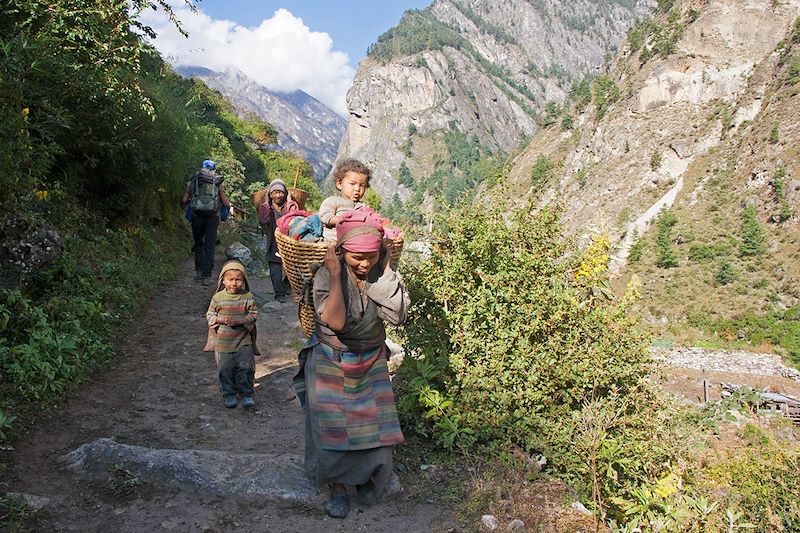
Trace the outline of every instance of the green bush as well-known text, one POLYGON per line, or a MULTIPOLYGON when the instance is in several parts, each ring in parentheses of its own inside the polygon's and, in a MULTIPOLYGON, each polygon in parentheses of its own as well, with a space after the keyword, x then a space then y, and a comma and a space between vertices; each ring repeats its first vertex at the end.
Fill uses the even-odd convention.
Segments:
POLYGON ((414 181, 410 171, 404 160, 400 166, 398 172, 398 183, 406 187, 411 187, 414 185, 414 181))
POLYGON ((525 209, 505 220, 502 212, 463 205, 438 222, 435 239, 439 244, 432 259, 406 273, 413 306, 411 317, 403 332, 407 351, 414 356, 402 368, 404 385, 400 403, 409 425, 430 436, 442 433, 432 420, 423 416, 431 407, 419 395, 434 390, 452 403, 446 405, 452 434, 460 435, 463 429, 482 442, 514 442, 529 450, 547 446, 542 437, 559 418, 580 409, 586 399, 624 393, 637 386, 647 373, 646 339, 634 332, 621 307, 605 305, 597 272, 604 272, 607 255, 581 257, 561 236, 557 212, 546 209, 535 216, 525 209))
POLYGON ((689 259, 696 263, 705 263, 713 261, 714 259, 728 254, 729 250, 728 246, 721 244, 692 243, 690 247, 689 252, 689 259))
POLYGON ((637 230, 634 230, 633 241, 631 246, 629 250, 628 261, 634 263, 640 261, 643 253, 644 247, 644 241, 641 235, 639 235, 637 230))
POLYGON ((658 220, 658 230, 656 242, 657 256, 656 265, 662 268, 672 268, 678 266, 678 260, 672 245, 671 234, 672 229, 677 223, 677 218, 675 214, 669 211, 664 210, 658 220))
POLYGON ((663 157, 661 151, 655 150, 651 153, 650 162, 650 167, 652 171, 656 171, 660 168, 662 161, 663 157))
POLYGON ((774 122, 769 135, 769 142, 772 144, 777 144, 780 139, 780 127, 778 121, 774 122))
POLYGON ((554 164, 547 155, 541 154, 536 160, 531 172, 531 185, 535 188, 539 188, 546 184, 552 175, 552 172, 554 168, 554 164))
POLYGON ((105 221, 93 213, 67 204, 69 200, 51 196, 44 202, 61 217, 57 227, 66 245, 63 254, 31 276, 23 290, 0 291, 0 410, 11 416, 26 420, 31 413, 61 401, 65 392, 75 388, 114 355, 114 337, 160 282, 174 274, 174 266, 188 249, 189 242, 175 231, 146 230, 139 227, 112 229, 105 227, 105 221))
POLYGON ((744 257, 763 255, 766 249, 766 236, 762 227, 757 218, 754 206, 748 206, 743 210, 741 231, 742 239, 740 242, 739 251, 740 255, 744 257))
POLYGON ((714 280, 717 285, 726 285, 734 281, 737 276, 737 272, 733 267, 729 259, 723 258, 720 262, 714 275, 714 280))
POLYGON ((593 88, 592 101, 594 102, 597 116, 598 119, 603 117, 608 108, 620 98, 620 91, 618 87, 612 79, 605 75, 599 75, 592 81, 592 90, 593 88))

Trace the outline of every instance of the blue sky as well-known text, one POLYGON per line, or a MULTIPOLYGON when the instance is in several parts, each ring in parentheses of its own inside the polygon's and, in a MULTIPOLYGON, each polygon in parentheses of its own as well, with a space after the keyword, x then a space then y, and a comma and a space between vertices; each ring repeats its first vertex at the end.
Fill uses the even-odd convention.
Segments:
POLYGON ((368 46, 387 30, 398 23, 404 11, 411 9, 421 9, 431 4, 433 0, 307 0, 283 1, 261 0, 202 0, 196 5, 215 19, 229 19, 245 26, 255 26, 262 20, 270 17, 279 8, 285 8, 299 18, 313 31, 324 31, 332 37, 335 49, 343 51, 347 53, 354 67, 365 54, 368 46))
POLYGON ((342 115, 346 115, 345 95, 352 83, 359 61, 364 57, 368 46, 399 21, 404 10, 425 8, 433 0, 306 0, 285 1, 261 0, 204 0, 197 2, 198 12, 194 13, 184 7, 182 0, 170 0, 189 38, 182 37, 161 12, 147 11, 140 18, 159 35, 153 43, 166 59, 176 65, 196 65, 218 70, 233 66, 269 89, 279 91, 304 90, 342 115))

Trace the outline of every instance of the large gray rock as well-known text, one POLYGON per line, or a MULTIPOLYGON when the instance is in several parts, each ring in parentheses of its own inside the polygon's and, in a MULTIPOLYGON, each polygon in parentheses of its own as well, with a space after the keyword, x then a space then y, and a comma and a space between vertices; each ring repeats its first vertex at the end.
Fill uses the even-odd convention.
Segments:
POLYGON ((226 247, 225 252, 226 257, 237 260, 247 267, 252 259, 252 254, 251 250, 239 242, 237 241, 226 247))
POLYGON ((11 288, 25 282, 28 276, 60 255, 65 248, 58 232, 52 227, 9 214, 3 217, 0 223, 0 288, 11 288))
POLYGON ((154 449, 117 443, 114 439, 102 438, 93 442, 85 444, 64 456, 63 461, 66 468, 80 475, 94 478, 106 476, 109 472, 123 468, 135 475, 142 481, 156 486, 182 490, 190 490, 222 496, 255 496, 268 499, 312 506, 320 506, 325 499, 305 477, 302 456, 295 454, 241 454, 217 451, 191 450, 154 449))

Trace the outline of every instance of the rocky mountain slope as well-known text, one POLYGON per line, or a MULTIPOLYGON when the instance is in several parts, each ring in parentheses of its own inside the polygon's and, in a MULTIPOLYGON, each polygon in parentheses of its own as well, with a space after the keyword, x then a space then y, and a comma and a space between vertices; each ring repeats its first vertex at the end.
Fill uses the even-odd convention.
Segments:
POLYGON ((262 120, 271 124, 278 130, 278 149, 292 152, 307 160, 312 166, 318 179, 324 177, 330 169, 335 159, 337 149, 344 133, 346 121, 332 110, 303 91, 297 90, 291 93, 279 93, 268 90, 238 70, 231 67, 221 72, 215 72, 208 69, 195 67, 178 67, 177 70, 184 75, 199 78, 210 87, 219 91, 242 113, 253 112, 262 120))
POLYGON ((669 317, 700 324, 711 316, 731 316, 747 311, 763 313, 800 304, 800 119, 800 22, 800 1, 710 0, 665 4, 659 16, 632 32, 624 49, 592 86, 592 103, 580 112, 572 105, 569 118, 540 132, 516 159, 509 173, 510 191, 502 192, 522 207, 531 199, 537 205, 561 202, 565 226, 583 237, 607 231, 613 242, 612 265, 622 284, 634 273, 644 281, 642 312, 654 320, 669 317))
POLYGON ((398 170, 404 162, 414 180, 430 173, 436 164, 447 157, 442 132, 459 131, 494 151, 509 152, 537 130, 537 118, 548 100, 563 101, 572 83, 599 68, 606 54, 616 49, 634 19, 649 11, 650 0, 590 0, 541 2, 525 0, 437 0, 425 10, 408 11, 398 25, 379 38, 361 64, 348 95, 349 121, 337 158, 358 157, 375 169, 374 188, 386 199, 398 192, 404 198, 414 186, 409 180, 398 186, 398 170))

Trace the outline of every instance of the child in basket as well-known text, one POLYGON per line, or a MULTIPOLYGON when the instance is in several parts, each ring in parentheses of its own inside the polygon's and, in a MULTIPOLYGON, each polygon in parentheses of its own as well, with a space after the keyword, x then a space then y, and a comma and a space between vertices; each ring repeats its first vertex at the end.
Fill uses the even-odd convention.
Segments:
POLYGON ((254 372, 255 362, 254 358, 255 326, 258 313, 258 308, 247 281, 245 267, 237 261, 229 261, 223 266, 218 279, 218 292, 213 295, 206 314, 209 327, 216 329, 215 352, 220 387, 225 407, 234 409, 238 404, 237 393, 241 396, 242 407, 253 407, 254 372))
POLYGON ((336 187, 339 191, 339 195, 330 196, 323 201, 319 209, 319 217, 324 227, 322 236, 327 240, 335 241, 337 237, 335 228, 343 213, 357 209, 366 205, 362 200, 366 193, 372 173, 368 167, 356 159, 344 159, 337 164, 333 174, 333 179, 336 187))

